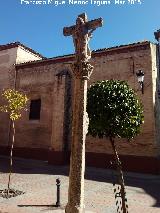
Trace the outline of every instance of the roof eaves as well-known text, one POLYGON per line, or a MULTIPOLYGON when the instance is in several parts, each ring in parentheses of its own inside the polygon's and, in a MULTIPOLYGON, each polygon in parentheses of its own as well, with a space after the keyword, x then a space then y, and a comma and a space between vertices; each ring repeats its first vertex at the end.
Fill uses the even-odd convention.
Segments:
POLYGON ((115 50, 116 49, 127 48, 128 46, 128 48, 136 46, 143 45, 151 43, 150 41, 140 41, 142 42, 138 42, 126 44, 117 46, 110 47, 108 48, 104 48, 91 51, 94 53, 104 51, 115 50))
POLYGON ((28 47, 25 45, 19 42, 18 41, 18 46, 19 46, 27 50, 35 55, 36 55, 43 59, 48 59, 36 51, 29 47, 28 47))
MULTIPOLYGON (((127 44, 125 45, 115 46, 113 47, 100 49, 94 50, 92 52, 94 55, 95 57, 96 54, 110 51, 120 49, 118 50, 122 49, 131 48, 133 47, 147 45, 151 43, 150 41, 142 41, 140 42, 127 44)), ((26 66, 32 64, 37 64, 45 62, 49 62, 53 61, 58 62, 64 59, 73 60, 74 54, 70 54, 66 55, 58 56, 50 58, 45 58, 41 60, 35 61, 31 61, 18 64, 16 64, 17 67, 21 66, 26 65, 26 66)))
POLYGON ((7 44, 1 45, 0 46, 0 52, 2 50, 14 48, 19 46, 27 50, 35 55, 36 55, 43 59, 45 59, 47 58, 41 55, 41 54, 30 48, 18 41, 16 42, 12 42, 7 44))
POLYGON ((39 60, 29 61, 17 64, 15 66, 19 67, 20 66, 34 64, 46 62, 56 61, 56 62, 60 60, 60 61, 64 59, 73 60, 74 54, 70 54, 68 55, 60 56, 49 58, 45 58, 41 60, 39 60))

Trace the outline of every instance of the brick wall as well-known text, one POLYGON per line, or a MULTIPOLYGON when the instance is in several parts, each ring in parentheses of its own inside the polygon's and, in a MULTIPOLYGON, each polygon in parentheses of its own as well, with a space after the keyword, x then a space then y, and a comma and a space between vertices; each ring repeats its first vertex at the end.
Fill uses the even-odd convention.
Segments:
POLYGON ((28 111, 24 113, 21 120, 17 122, 17 128, 18 130, 16 140, 16 146, 21 147, 52 149, 56 151, 62 151, 64 144, 64 117, 65 105, 66 79, 66 74, 63 75, 63 70, 68 70, 68 65, 64 66, 63 64, 53 64, 45 65, 41 64, 37 66, 26 68, 21 68, 17 70, 17 89, 22 90, 26 93, 30 100, 41 98, 41 117, 39 121, 35 121, 29 120, 29 107, 30 103, 28 103, 28 111))
MULTIPOLYGON (((29 111, 23 113, 22 119, 16 123, 16 147, 25 147, 41 149, 48 149, 56 151, 57 153, 63 151, 67 140, 69 141, 70 136, 66 139, 66 128, 68 128, 68 134, 70 134, 71 127, 67 126, 65 114, 66 110, 71 115, 71 108, 66 108, 66 96, 68 93, 68 83, 72 84, 63 72, 65 70, 70 70, 70 66, 68 63, 72 62, 73 57, 61 57, 63 58, 46 60, 36 63, 36 62, 25 65, 17 66, 17 78, 16 85, 17 89, 23 90, 28 96, 31 99, 41 98, 42 102, 41 111, 41 117, 40 121, 33 121, 29 120, 29 111), (61 77, 56 74, 62 73, 61 77)), ((132 142, 128 143, 125 139, 121 140, 117 140, 117 146, 120 154, 125 155, 147 156, 150 157, 156 156, 158 150, 155 141, 155 128, 154 109, 156 102, 154 105, 155 95, 155 74, 156 72, 154 66, 155 62, 155 45, 151 45, 148 41, 143 43, 127 47, 114 48, 109 50, 94 52, 91 62, 94 66, 94 71, 89 82, 89 85, 98 80, 112 79, 127 80, 129 84, 137 93, 144 106, 144 114, 145 120, 143 125, 141 134, 135 138, 132 142), (145 74, 144 87, 144 94, 141 93, 140 87, 137 81, 136 73, 139 69, 143 70, 145 74)), ((106 139, 100 139, 87 136, 86 145, 86 151, 90 153, 104 153, 102 154, 112 153, 111 147, 109 141, 106 139)))
MULTIPOLYGON (((142 131, 140 135, 136 137, 133 141, 129 143, 125 140, 116 140, 118 149, 120 154, 130 155, 147 156, 154 156, 156 152, 154 151, 157 149, 154 143, 155 139, 155 130, 154 115, 153 98, 152 83, 153 85, 152 78, 152 69, 151 52, 150 45, 148 45, 142 49, 137 48, 137 50, 131 51, 127 50, 122 52, 120 50, 116 52, 111 53, 108 55, 98 56, 91 60, 95 68, 93 73, 91 77, 90 84, 98 80, 112 79, 127 80, 129 84, 137 93, 144 106, 144 123, 142 126, 142 131), (139 85, 137 81, 136 73, 139 69, 143 70, 145 74, 144 89, 144 94, 142 94, 139 85)), ((111 147, 109 141, 105 139, 100 139, 96 138, 96 139, 89 136, 86 142, 86 149, 88 152, 107 153, 112 153, 111 147)))
MULTIPOLYGON (((40 57, 35 55, 32 53, 22 48, 23 47, 15 46, 11 45, 11 49, 8 44, 5 46, 4 44, 3 48, 0 48, 0 93, 1 95, 2 90, 5 89, 10 88, 14 88, 15 86, 16 72, 15 65, 17 62, 21 63, 25 61, 37 60, 41 58, 40 57)), ((0 127, 0 145, 2 146, 6 146, 9 144, 10 126, 10 122, 7 113, 4 113, 0 112, 0 122, 1 120, 0 127)), ((5 104, 0 95, 0 105, 1 105, 5 104)))

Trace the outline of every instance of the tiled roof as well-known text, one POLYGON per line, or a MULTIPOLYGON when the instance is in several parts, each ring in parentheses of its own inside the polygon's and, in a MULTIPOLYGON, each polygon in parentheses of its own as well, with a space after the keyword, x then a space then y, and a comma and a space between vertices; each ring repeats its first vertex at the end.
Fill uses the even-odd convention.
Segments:
POLYGON ((132 43, 122 45, 110 47, 109 48, 105 48, 94 50, 92 52, 107 51, 115 49, 124 48, 129 47, 127 48, 140 45, 144 45, 149 43, 151 42, 146 40, 144 41, 143 41, 132 43))
POLYGON ((46 59, 47 58, 43 56, 39 53, 30 48, 19 42, 11 42, 13 43, 3 44, 5 45, 0 45, 0 51, 3 50, 13 48, 20 46, 32 53, 42 58, 42 59, 46 59))
MULTIPOLYGON (((145 46, 150 44, 152 42, 148 41, 140 41, 142 42, 133 43, 117 46, 112 47, 108 48, 99 49, 95 50, 92 51, 92 55, 94 56, 98 56, 98 55, 103 53, 108 52, 119 50, 134 48, 141 46, 145 46)), ((16 65, 17 67, 25 65, 36 64, 52 62, 52 63, 54 62, 58 63, 59 62, 65 62, 69 61, 74 60, 74 54, 67 54, 69 55, 55 56, 57 57, 47 58, 37 61, 34 61, 26 62, 19 64, 16 65)))

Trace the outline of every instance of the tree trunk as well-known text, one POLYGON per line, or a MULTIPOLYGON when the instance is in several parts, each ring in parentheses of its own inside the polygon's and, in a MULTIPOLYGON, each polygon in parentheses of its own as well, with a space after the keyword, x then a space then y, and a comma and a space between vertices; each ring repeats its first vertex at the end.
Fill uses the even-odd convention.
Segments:
POLYGON ((125 202, 125 188, 123 174, 121 166, 121 162, 120 162, 118 154, 116 148, 114 139, 111 137, 110 136, 110 140, 114 154, 114 156, 116 164, 117 170, 119 174, 119 182, 121 186, 121 191, 122 205, 123 213, 127 213, 125 202))
POLYGON ((12 172, 13 160, 13 150, 15 139, 15 125, 14 121, 10 121, 12 122, 12 131, 13 129, 12 137, 12 141, 10 153, 10 167, 9 171, 8 184, 8 194, 10 189, 11 176, 12 172))

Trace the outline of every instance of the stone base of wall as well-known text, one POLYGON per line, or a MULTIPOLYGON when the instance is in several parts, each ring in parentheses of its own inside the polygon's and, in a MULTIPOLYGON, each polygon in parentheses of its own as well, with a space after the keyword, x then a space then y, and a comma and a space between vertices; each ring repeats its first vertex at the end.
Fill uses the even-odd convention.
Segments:
MULTIPOLYGON (((123 171, 138 172, 143 173, 160 174, 160 159, 158 159, 155 157, 140 156, 128 155, 121 155, 119 157, 122 164, 122 167, 123 171)), ((112 167, 110 163, 112 161, 114 161, 114 159, 113 155, 109 154, 97 153, 86 153, 86 165, 89 166, 99 167, 103 168, 112 169, 112 167)))
POLYGON ((49 150, 48 155, 48 162, 49 164, 58 165, 65 165, 69 164, 70 160, 70 154, 69 152, 65 152, 59 151, 49 150))
MULTIPOLYGON (((45 149, 37 148, 25 148, 15 147, 13 152, 13 156, 25 158, 44 160, 48 161, 49 164, 56 165, 65 165, 69 164, 70 158, 70 153, 68 152, 57 151, 45 149)), ((126 156, 122 155, 120 159, 122 163, 123 171, 127 171, 145 173, 156 174, 160 174, 160 159, 154 157, 138 156, 134 156, 130 155, 126 156)), ((86 155, 86 166, 93 166, 93 167, 110 169, 112 168, 110 162, 114 160, 113 155, 102 153, 95 153, 87 152, 86 155)), ((9 155, 9 147, 2 147, 1 145, 0 150, 0 155, 9 155)))
MULTIPOLYGON (((19 147, 15 147, 13 150, 13 158, 14 156, 17 157, 26 158, 30 159, 45 160, 47 161, 48 159, 48 149, 34 148, 19 147)), ((9 155, 10 151, 10 147, 4 147, 0 146, 0 155, 9 155)))

